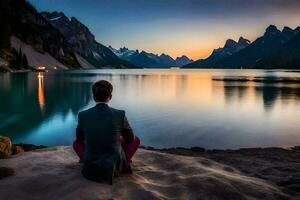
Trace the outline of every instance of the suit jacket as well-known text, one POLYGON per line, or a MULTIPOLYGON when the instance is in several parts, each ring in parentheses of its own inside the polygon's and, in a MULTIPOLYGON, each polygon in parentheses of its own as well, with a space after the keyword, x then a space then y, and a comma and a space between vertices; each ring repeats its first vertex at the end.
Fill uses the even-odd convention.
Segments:
POLYGON ((77 140, 85 143, 85 150, 83 160, 83 168, 82 173, 86 178, 97 181, 106 180, 110 180, 116 171, 122 170, 122 166, 127 166, 126 158, 120 143, 120 134, 127 143, 133 142, 134 135, 125 115, 125 111, 115 109, 110 107, 104 103, 99 103, 95 106, 78 114, 78 125, 76 131, 77 140))

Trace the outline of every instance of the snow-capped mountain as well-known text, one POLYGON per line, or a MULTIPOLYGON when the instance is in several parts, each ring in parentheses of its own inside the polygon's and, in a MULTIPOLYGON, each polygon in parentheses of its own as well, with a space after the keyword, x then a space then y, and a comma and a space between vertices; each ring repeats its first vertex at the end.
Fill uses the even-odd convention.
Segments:
POLYGON ((42 12, 41 14, 55 27, 63 34, 76 53, 75 55, 80 63, 86 67, 90 67, 93 66, 98 68, 99 67, 115 66, 121 68, 133 67, 135 66, 128 62, 121 59, 113 53, 110 49, 96 41, 94 36, 87 27, 74 17, 68 18, 64 13, 60 12, 42 12))
POLYGON ((166 54, 157 55, 155 54, 137 50, 129 50, 129 49, 125 47, 118 49, 112 48, 114 47, 109 46, 110 49, 120 58, 124 60, 126 60, 132 63, 137 66, 147 68, 162 68, 177 67, 185 65, 190 63, 194 61, 190 59, 187 56, 177 57, 175 61, 173 58, 166 54))

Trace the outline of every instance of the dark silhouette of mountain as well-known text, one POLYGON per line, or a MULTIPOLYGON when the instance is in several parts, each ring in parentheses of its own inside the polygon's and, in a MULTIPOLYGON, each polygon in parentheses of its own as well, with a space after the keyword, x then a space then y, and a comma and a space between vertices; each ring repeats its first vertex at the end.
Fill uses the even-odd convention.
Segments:
POLYGON ((177 66, 183 66, 189 64, 193 62, 193 60, 184 55, 180 57, 178 57, 175 59, 177 66))
POLYGON ((108 47, 120 58, 128 61, 138 66, 146 68, 165 68, 181 66, 185 65, 192 62, 189 58, 185 56, 179 57, 174 60, 173 58, 166 54, 157 55, 152 53, 149 53, 144 51, 132 50, 127 49, 129 48, 124 47, 117 50, 110 46, 108 47))
POLYGON ((253 43, 246 48, 240 51, 228 58, 224 60, 224 66, 229 67, 255 67, 260 60, 271 58, 273 56, 278 52, 280 48, 295 35, 295 34, 294 30, 293 33, 278 30, 276 26, 272 25, 270 25, 266 30, 263 36, 254 41, 253 43))
POLYGON ((61 12, 51 12, 53 13, 45 12, 40 13, 55 27, 63 34, 76 53, 76 56, 83 66, 87 67, 92 66, 99 68, 102 67, 112 66, 120 68, 136 67, 127 61, 121 59, 114 54, 110 49, 96 41, 94 36, 87 27, 74 17, 69 18, 65 16, 65 14, 61 12))
POLYGON ((193 68, 194 67, 217 67, 221 66, 222 61, 226 58, 231 56, 235 53, 243 49, 249 45, 250 43, 250 41, 249 40, 242 37, 241 36, 237 42, 231 39, 228 39, 225 44, 224 47, 213 50, 212 54, 207 58, 205 59, 201 59, 185 66, 185 67, 189 68, 189 67, 193 68))
POLYGON ((36 9, 24 0, 1 0, 0 5, 0 23, 4 30, 0 31, 4 33, 0 35, 1 39, 0 40, 3 45, 0 45, 1 53, 1 57, 5 60, 10 60, 12 56, 11 51, 11 47, 19 46, 22 50, 27 57, 30 56, 29 65, 33 62, 31 58, 37 55, 44 55, 48 58, 50 58, 70 68, 80 67, 78 62, 71 47, 62 34, 37 12, 36 9), (31 46, 33 49, 22 49, 25 45, 27 47, 31 46), (12 37, 15 43, 11 44, 12 37))
MULTIPOLYGON (((184 67, 189 68, 208 67, 225 68, 238 68, 242 67, 251 68, 257 68, 266 66, 266 64, 260 64, 263 60, 265 63, 270 62, 271 59, 276 57, 280 51, 283 51, 284 46, 288 44, 288 41, 295 37, 299 31, 299 28, 294 30, 287 27, 285 27, 282 31, 278 30, 276 26, 270 25, 266 30, 263 36, 258 38, 253 42, 247 46, 236 52, 231 55, 226 56, 222 58, 221 56, 215 56, 216 52, 215 52, 208 58, 203 60, 199 60, 184 67)), ((276 60, 274 58, 273 64, 276 60)), ((222 48, 224 49, 226 45, 222 48)))
POLYGON ((166 54, 162 53, 159 57, 159 59, 158 57, 160 63, 164 66, 177 66, 177 64, 175 60, 173 58, 166 54))
POLYGON ((275 55, 270 58, 264 59, 257 63, 258 68, 259 67, 270 68, 290 68, 299 69, 300 67, 300 27, 299 27, 294 30, 288 28, 284 28, 283 32, 287 35, 293 36, 296 31, 296 36, 293 37, 285 44, 283 46, 275 55))

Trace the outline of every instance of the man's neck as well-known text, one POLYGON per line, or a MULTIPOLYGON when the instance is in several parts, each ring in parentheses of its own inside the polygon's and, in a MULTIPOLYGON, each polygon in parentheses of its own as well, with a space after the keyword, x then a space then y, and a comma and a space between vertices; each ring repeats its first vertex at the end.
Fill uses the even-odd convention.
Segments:
POLYGON ((108 104, 108 102, 96 102, 96 104, 108 104))

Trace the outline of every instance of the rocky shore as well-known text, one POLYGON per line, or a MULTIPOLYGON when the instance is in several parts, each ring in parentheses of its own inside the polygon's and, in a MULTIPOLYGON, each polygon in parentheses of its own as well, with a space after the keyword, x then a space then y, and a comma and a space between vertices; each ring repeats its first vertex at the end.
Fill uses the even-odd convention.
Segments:
POLYGON ((149 148, 156 151, 171 153, 171 154, 207 158, 216 162, 233 167, 242 173, 248 176, 255 177, 269 181, 281 188, 283 192, 287 193, 293 196, 298 196, 300 199, 300 146, 289 148, 286 149, 282 148, 246 148, 235 150, 206 150, 199 147, 189 148, 191 149, 183 148, 155 149, 149 148))
POLYGON ((288 149, 274 148, 263 148, 232 150, 206 150, 198 147, 189 149, 181 148, 162 149, 144 148, 140 149, 134 159, 133 166, 134 174, 120 176, 113 186, 89 181, 84 179, 80 173, 81 166, 71 147, 55 147, 38 149, 14 155, 9 158, 0 160, 0 170, 8 172, 7 176, 1 177, 0 171, 0 199, 109 199, 214 199, 218 200, 239 199, 269 199, 275 200, 288 199, 295 200, 299 198, 300 147, 288 149))

